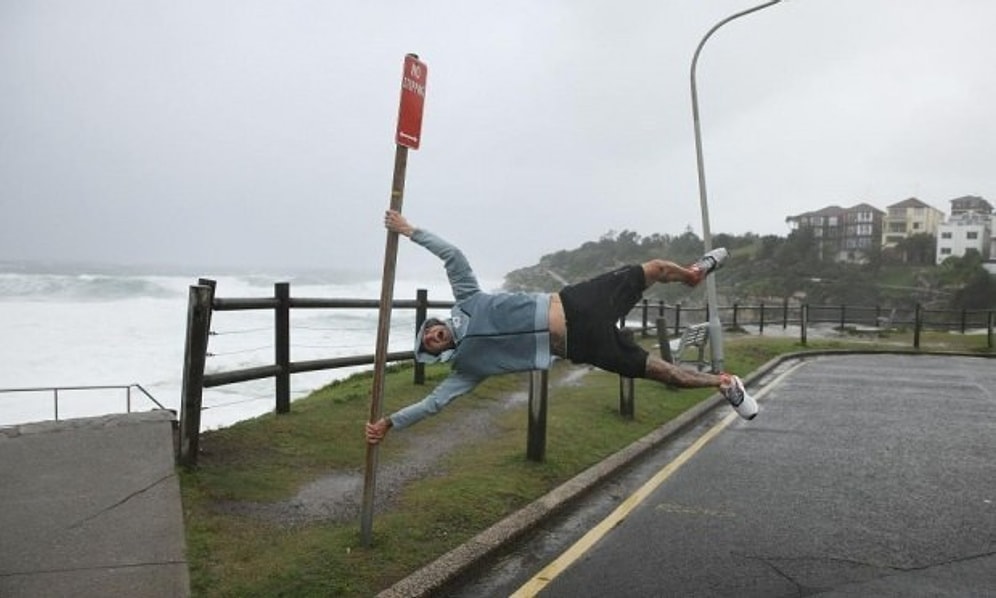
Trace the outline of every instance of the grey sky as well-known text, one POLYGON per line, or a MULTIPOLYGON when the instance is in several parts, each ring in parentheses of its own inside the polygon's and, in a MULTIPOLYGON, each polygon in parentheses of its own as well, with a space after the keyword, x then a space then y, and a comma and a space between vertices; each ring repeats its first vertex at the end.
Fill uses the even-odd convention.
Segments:
MULTIPOLYGON (((757 2, 710 0, 431 2, 3 0, 0 4, 0 259, 92 260, 130 264, 240 265, 272 271, 297 267, 360 268, 379 276, 386 241, 380 215, 388 205, 403 54, 415 51, 430 66, 421 150, 410 152, 404 210, 411 220, 460 243, 483 277, 495 278, 555 250, 578 246, 611 230, 679 234, 688 226, 701 235, 689 88, 689 62, 698 41, 715 22, 757 2)), ((726 25, 706 44, 698 76, 712 232, 786 234, 785 216, 834 204, 886 206, 913 195, 946 212, 949 199, 970 193, 996 200, 996 40, 996 4, 990 0, 789 0, 726 25)), ((437 266, 410 245, 402 244, 398 275, 437 266)))

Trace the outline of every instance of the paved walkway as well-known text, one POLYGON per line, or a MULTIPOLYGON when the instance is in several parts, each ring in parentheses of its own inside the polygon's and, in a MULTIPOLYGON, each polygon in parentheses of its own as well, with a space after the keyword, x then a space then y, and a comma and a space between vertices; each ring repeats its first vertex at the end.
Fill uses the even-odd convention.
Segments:
POLYGON ((0 594, 3 598, 57 596, 92 597, 182 597, 190 595, 179 484, 174 468, 171 413, 163 411, 30 424, 0 429, 0 594))
POLYGON ((654 478, 655 488, 587 552, 572 555, 571 567, 543 587, 540 596, 552 598, 583 595, 787 597, 792 596, 894 596, 899 597, 996 596, 996 464, 993 459, 996 442, 996 370, 992 359, 918 355, 839 355, 806 360, 766 383, 758 392, 763 414, 751 422, 718 423, 696 444, 654 478))

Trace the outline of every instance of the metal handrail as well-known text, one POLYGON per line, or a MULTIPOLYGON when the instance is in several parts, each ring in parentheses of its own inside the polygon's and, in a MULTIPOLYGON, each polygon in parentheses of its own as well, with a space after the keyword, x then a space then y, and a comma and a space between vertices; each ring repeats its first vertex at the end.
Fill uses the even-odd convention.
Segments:
POLYGON ((167 410, 168 409, 152 396, 141 384, 134 383, 127 385, 89 385, 75 386, 39 387, 0 388, 0 393, 48 392, 53 392, 53 399, 54 417, 55 421, 59 421, 59 391, 86 390, 126 390, 126 412, 131 413, 132 402, 131 398, 132 388, 136 388, 160 409, 167 410))

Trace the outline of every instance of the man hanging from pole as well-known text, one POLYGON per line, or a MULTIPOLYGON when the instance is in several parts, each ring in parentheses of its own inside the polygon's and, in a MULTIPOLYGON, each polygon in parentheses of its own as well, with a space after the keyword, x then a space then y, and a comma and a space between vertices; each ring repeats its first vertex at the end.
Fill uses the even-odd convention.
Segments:
POLYGON ((378 444, 392 428, 404 428, 436 413, 454 399, 469 392, 488 376, 505 373, 548 369, 554 356, 592 365, 631 378, 646 378, 670 385, 689 388, 716 387, 741 417, 752 420, 758 412, 757 403, 746 391, 740 377, 727 373, 708 373, 689 370, 653 356, 631 339, 621 334, 616 324, 642 297, 644 290, 653 284, 678 282, 695 287, 723 263, 729 253, 721 247, 712 251, 687 268, 661 258, 627 266, 563 288, 559 293, 482 293, 470 265, 461 250, 431 232, 412 226, 400 212, 388 209, 383 220, 386 228, 415 242, 443 260, 456 303, 448 319, 426 319, 414 338, 416 359, 423 363, 452 362, 452 373, 423 400, 365 425, 367 443, 378 444))

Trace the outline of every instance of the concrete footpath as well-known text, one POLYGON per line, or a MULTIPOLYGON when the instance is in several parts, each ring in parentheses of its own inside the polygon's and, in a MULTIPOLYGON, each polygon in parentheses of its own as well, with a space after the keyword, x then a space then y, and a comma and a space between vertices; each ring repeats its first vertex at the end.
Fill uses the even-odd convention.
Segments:
POLYGON ((0 594, 3 598, 58 596, 89 597, 185 597, 190 593, 180 492, 173 457, 172 412, 155 411, 0 428, 0 594))

